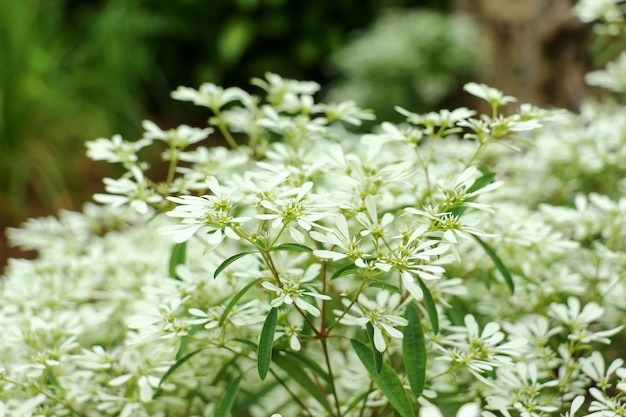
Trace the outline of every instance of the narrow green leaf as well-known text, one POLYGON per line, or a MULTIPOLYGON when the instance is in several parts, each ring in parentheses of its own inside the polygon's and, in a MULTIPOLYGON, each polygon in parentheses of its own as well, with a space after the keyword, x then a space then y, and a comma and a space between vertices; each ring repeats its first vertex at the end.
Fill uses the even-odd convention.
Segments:
POLYGON ((348 274, 354 271, 360 269, 353 263, 351 263, 339 269, 331 276, 331 280, 334 280, 340 277, 348 274))
POLYGON ((214 417, 228 417, 231 409, 235 401, 238 391, 240 382, 244 376, 241 375, 229 383, 223 395, 217 404, 214 413, 214 417))
POLYGON ((161 392, 161 386, 177 369, 194 356, 200 352, 206 349, 208 347, 204 347, 193 351, 179 359, 166 371, 159 382, 158 387, 154 395, 154 399, 159 396, 161 392))
POLYGON ((249 254, 255 253, 258 251, 246 251, 248 252, 243 252, 232 256, 227 259, 221 263, 215 271, 214 274, 214 279, 226 268, 231 264, 237 260, 249 254))
POLYGON ((479 167, 479 169, 483 174, 481 177, 477 178, 473 184, 467 189, 466 193, 471 193, 483 188, 493 182, 496 176, 496 173, 489 171, 487 167, 479 167))
POLYGON ((291 357, 296 360, 300 361, 302 364, 308 368, 319 377, 330 384, 330 378, 327 372, 320 366, 318 362, 311 358, 303 355, 297 352, 287 351, 283 351, 286 355, 291 357))
POLYGON ((303 388, 306 392, 310 394, 327 410, 329 415, 333 414, 329 403, 325 395, 317 384, 309 377, 307 373, 303 371, 298 362, 288 356, 280 355, 275 355, 273 361, 278 366, 286 372, 292 380, 303 388))
POLYGON ((408 325, 403 328, 403 348, 404 364, 408 379, 412 390, 417 397, 421 395, 424 388, 425 382, 427 359, 425 340, 423 331, 420 320, 420 311, 414 303, 409 303, 406 308, 405 317, 408 321, 408 325))
POLYGON ((372 348, 373 358, 376 370, 379 374, 382 370, 383 364, 382 353, 378 351, 375 347, 374 340, 374 329, 371 323, 369 321, 366 325, 368 339, 372 348))
POLYGON ((169 276, 176 279, 180 280, 180 277, 177 276, 175 270, 177 266, 181 264, 185 264, 186 258, 186 246, 187 242, 181 242, 183 243, 178 243, 173 246, 170 258, 169 265, 169 276))
POLYGON ((367 398, 371 391, 367 391, 355 397, 348 405, 344 412, 344 415, 351 415, 350 411, 354 409, 367 398))
POLYGON ((271 251, 282 251, 303 252, 312 252, 312 249, 307 246, 301 244, 293 243, 285 243, 280 245, 279 245, 272 248, 271 251))
POLYGON ((258 345, 255 343, 249 340, 238 338, 237 338, 232 339, 232 340, 248 346, 255 350, 258 350, 258 345))
POLYGON ((437 334, 439 330, 438 312, 433 298, 431 293, 429 289, 422 280, 418 276, 417 280, 422 290, 424 296, 423 300, 430 320, 432 329, 434 334, 437 334))
POLYGON ((485 251, 490 258, 491 258, 495 265, 502 275, 512 295, 515 289, 513 280, 511 274, 496 253, 494 249, 489 246, 489 245, 476 235, 471 235, 479 244, 485 251))
POLYGON ((229 313, 236 304, 247 291, 248 291, 261 280, 260 278, 250 282, 235 294, 226 306, 218 323, 219 327, 222 327, 229 313))
POLYGON ((269 312, 265 320, 260 337, 258 346, 257 357, 258 362, 257 365, 258 370, 261 380, 265 379, 269 370, 272 359, 272 348, 275 330, 277 322, 277 314, 278 310, 276 308, 272 308, 269 312))
POLYGON ((412 417, 415 415, 411 404, 400 380, 393 369, 385 363, 383 363, 383 369, 379 374, 376 370, 376 366, 373 359, 373 355, 370 349, 363 343, 355 339, 351 339, 352 346, 360 360, 362 362, 373 381, 387 398, 396 411, 403 417, 412 417))

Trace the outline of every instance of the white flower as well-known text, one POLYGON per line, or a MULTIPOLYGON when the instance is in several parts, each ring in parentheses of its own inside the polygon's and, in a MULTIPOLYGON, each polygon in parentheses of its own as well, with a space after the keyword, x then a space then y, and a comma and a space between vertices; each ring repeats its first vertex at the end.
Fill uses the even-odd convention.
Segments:
MULTIPOLYGON (((456 417, 480 417, 480 408, 478 404, 472 402, 464 404, 457 410, 456 417)), ((421 406, 419 410, 419 417, 444 417, 443 414, 439 408, 432 404, 428 403, 421 406)))
POLYGON ((590 72, 585 75, 585 80, 588 85, 602 87, 615 92, 626 92, 626 52, 623 52, 615 61, 609 62, 604 70, 599 70, 590 72))
POLYGON ((374 347, 380 352, 385 352, 387 345, 383 334, 383 330, 392 337, 398 339, 403 339, 403 333, 395 328, 399 326, 405 326, 409 323, 406 319, 400 316, 387 313, 391 311, 397 310, 401 302, 401 295, 397 293, 392 294, 386 290, 382 290, 377 293, 375 301, 371 300, 362 293, 359 293, 358 302, 352 305, 351 310, 361 314, 359 318, 338 310, 334 312, 341 316, 340 321, 341 324, 364 326, 368 322, 372 325, 374 332, 374 347))
POLYGON ((371 112, 360 109, 353 100, 348 100, 337 104, 335 103, 321 105, 319 109, 320 110, 326 113, 327 122, 331 122, 335 120, 341 120, 356 126, 360 126, 363 120, 374 120, 375 116, 371 112))
POLYGON ((258 86, 267 92, 269 102, 274 106, 280 107, 287 100, 294 95, 313 95, 320 89, 320 85, 317 83, 309 81, 300 81, 283 78, 276 74, 268 72, 265 75, 265 80, 257 78, 251 79, 251 84, 258 86))
POLYGON ((142 125, 145 130, 143 137, 145 140, 149 140, 150 142, 155 139, 164 141, 171 146, 177 149, 183 149, 190 145, 198 142, 204 139, 213 132, 213 128, 203 128, 205 129, 194 128, 187 125, 181 125, 176 128, 165 131, 159 128, 155 123, 148 120, 143 120, 142 125))
POLYGON ((141 313, 133 315, 128 318, 128 326, 138 331, 138 335, 132 342, 133 344, 142 343, 156 339, 168 339, 187 335, 191 324, 179 317, 181 313, 180 306, 186 300, 175 299, 156 307, 148 307, 141 313))
POLYGON ((468 83, 464 86, 464 90, 473 95, 486 101, 493 107, 498 107, 502 105, 516 101, 515 97, 505 95, 499 90, 488 86, 484 84, 480 84, 472 82, 468 83))
POLYGON ((163 201, 162 196, 156 194, 154 190, 149 186, 140 170, 136 168, 133 172, 135 176, 135 181, 128 178, 122 178, 117 180, 109 178, 104 178, 105 189, 109 194, 98 193, 94 195, 94 200, 100 203, 109 205, 113 207, 120 207, 128 205, 140 214, 144 214, 148 213, 151 204, 157 204, 163 201))
POLYGON ((226 237, 236 240, 240 239, 238 231, 242 224, 252 219, 246 216, 234 217, 230 215, 234 207, 231 197, 232 190, 225 190, 214 177, 208 177, 207 182, 209 187, 213 194, 200 197, 192 196, 168 197, 169 200, 178 204, 173 210, 166 212, 167 216, 178 218, 182 218, 181 224, 162 227, 158 232, 167 235, 173 235, 174 242, 182 242, 186 241, 202 228, 209 234, 207 241, 208 245, 217 245, 226 237))
POLYGON ((564 414, 563 417, 574 417, 576 413, 584 403, 584 396, 580 395, 575 397, 572 401, 569 411, 564 414))
POLYGON ((329 206, 325 196, 321 195, 312 195, 310 192, 313 187, 313 182, 306 182, 301 187, 297 187, 286 191, 278 198, 271 201, 265 200, 261 202, 261 206, 267 210, 268 214, 259 214, 255 215, 255 219, 266 220, 273 220, 271 224, 273 229, 287 228, 291 236, 296 242, 301 243, 305 242, 305 236, 293 223, 306 231, 310 231, 313 226, 317 226, 315 222, 327 216, 326 210, 329 206))
POLYGON ((353 236, 351 237, 347 221, 344 215, 338 215, 335 219, 335 228, 331 229, 325 234, 315 231, 310 232, 310 237, 319 242, 327 244, 334 248, 342 249, 345 253, 338 252, 334 250, 314 250, 313 254, 318 257, 324 259, 340 260, 349 257, 359 259, 365 256, 360 244, 360 240, 353 236))
POLYGON ((622 366, 624 362, 620 357, 612 361, 608 368, 605 369, 605 364, 604 359, 601 353, 595 350, 590 357, 580 359, 579 362, 582 370, 591 380, 595 382, 598 387, 604 390, 611 386, 610 379, 614 373, 621 369, 620 373, 624 372, 622 366))
POLYGON ((621 0, 579 0, 576 4, 573 9, 574 12, 582 22, 587 23, 597 20, 601 20, 609 22, 617 22, 623 20, 623 13, 620 9, 621 0))
POLYGON ((620 331, 623 327, 621 325, 612 329, 602 330, 593 332, 589 329, 589 325, 600 318, 604 314, 604 309, 594 302, 587 303, 581 311, 580 299, 573 297, 569 297, 566 305, 554 303, 550 305, 549 315, 568 326, 570 333, 568 339, 584 343, 596 342, 608 344, 611 343, 609 337, 614 335, 620 331))
POLYGON ((290 279, 284 280, 278 285, 265 280, 262 284, 263 287, 278 294, 279 295, 270 302, 271 306, 275 308, 285 304, 289 305, 294 304, 299 308, 317 317, 322 313, 317 307, 303 299, 304 296, 308 296, 322 300, 331 300, 329 296, 312 291, 308 291, 304 288, 301 288, 301 284, 305 284, 313 280, 318 276, 320 268, 320 264, 312 264, 300 278, 293 276, 290 279))
POLYGON ((216 112, 222 107, 231 102, 239 100, 245 100, 249 95, 242 89, 234 87, 224 89, 211 83, 202 83, 198 91, 192 88, 180 86, 171 94, 174 99, 185 101, 190 101, 197 105, 207 107, 216 112))
POLYGON ((143 139, 133 142, 124 141, 120 135, 116 134, 111 139, 101 138, 86 143, 87 149, 87 156, 96 161, 103 160, 111 163, 122 162, 126 163, 131 162, 136 162, 138 159, 136 154, 141 149, 151 144, 152 140, 148 138, 143 139))
POLYGON ((511 357, 519 355, 526 341, 522 339, 516 339, 508 342, 502 343, 506 335, 500 331, 500 325, 495 322, 488 322, 481 331, 474 316, 468 313, 464 319, 465 326, 452 326, 448 329, 454 332, 448 336, 441 342, 456 348, 451 351, 446 351, 441 358, 452 363, 467 366, 472 373, 480 378, 481 373, 502 365, 507 365, 512 363, 511 357))
POLYGON ((586 417, 623 417, 625 405, 617 399, 612 397, 595 387, 590 387, 589 392, 594 399, 589 406, 588 410, 590 414, 586 414, 586 417))
POLYGON ((358 222, 366 228, 361 233, 362 236, 366 236, 370 234, 376 239, 384 238, 385 228, 394 220, 394 216, 390 213, 385 213, 379 220, 376 199, 374 196, 369 195, 365 197, 364 201, 366 209, 366 214, 362 212, 358 213, 355 217, 358 222))

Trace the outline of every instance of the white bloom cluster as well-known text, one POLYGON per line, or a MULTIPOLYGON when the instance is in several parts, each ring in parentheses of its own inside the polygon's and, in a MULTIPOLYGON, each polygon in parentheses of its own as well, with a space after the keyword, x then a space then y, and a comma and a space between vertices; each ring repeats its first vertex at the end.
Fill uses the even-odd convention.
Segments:
POLYGON ((617 354, 626 304, 626 145, 623 106, 588 104, 579 118, 522 104, 518 112, 504 117, 500 109, 515 99, 482 84, 468 84, 465 90, 488 102, 492 114, 479 116, 466 108, 419 115, 400 108, 405 124, 384 123, 363 135, 350 130, 372 116, 350 102, 328 105, 314 101, 319 85, 269 75, 253 82, 266 93, 260 97, 206 83, 197 90, 180 86, 173 96, 211 109, 211 123, 233 147, 202 146, 214 129, 184 126, 166 131, 147 121, 143 139, 127 143, 118 136, 89 143, 90 157, 123 165, 127 172, 119 179, 104 179, 107 193, 95 196, 105 207, 87 205, 82 213, 64 212, 57 218, 34 219, 8 233, 15 245, 40 251, 37 260, 11 260, 0 286, 0 416, 188 416, 231 415, 436 416, 456 412, 458 416, 625 416, 626 371, 619 356, 605 366, 606 357, 617 354), (148 178, 148 164, 136 154, 145 146, 166 146, 163 159, 169 170, 163 182, 148 178))

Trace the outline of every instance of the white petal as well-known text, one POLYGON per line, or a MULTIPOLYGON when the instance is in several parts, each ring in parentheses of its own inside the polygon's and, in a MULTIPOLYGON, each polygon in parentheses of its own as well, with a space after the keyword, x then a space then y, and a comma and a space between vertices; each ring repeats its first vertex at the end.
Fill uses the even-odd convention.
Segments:
POLYGON ((326 259, 330 259, 334 261, 337 260, 343 259, 347 257, 347 255, 345 254, 340 253, 327 250, 313 250, 313 255, 319 258, 326 259))
POLYGON ((374 344, 376 349, 380 352, 384 352, 386 348, 386 344, 380 328, 376 326, 374 326, 374 344))

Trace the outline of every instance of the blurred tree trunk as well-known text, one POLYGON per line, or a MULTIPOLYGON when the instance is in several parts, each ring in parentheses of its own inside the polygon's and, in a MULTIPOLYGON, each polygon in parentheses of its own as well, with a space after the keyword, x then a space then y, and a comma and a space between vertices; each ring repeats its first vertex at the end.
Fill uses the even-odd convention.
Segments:
POLYGON ((455 11, 461 13, 468 13, 476 15, 480 21, 486 38, 487 56, 480 81, 502 90, 507 94, 515 96, 522 102, 527 102, 546 107, 562 107, 576 111, 585 95, 584 75, 590 68, 590 60, 587 53, 589 28, 578 21, 571 11, 574 0, 455 0, 455 11))

